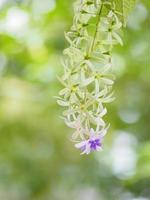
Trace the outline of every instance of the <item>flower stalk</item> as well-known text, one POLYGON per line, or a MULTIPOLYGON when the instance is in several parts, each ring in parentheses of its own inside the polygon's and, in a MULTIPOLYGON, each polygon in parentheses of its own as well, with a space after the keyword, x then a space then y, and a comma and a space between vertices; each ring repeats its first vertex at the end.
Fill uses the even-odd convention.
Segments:
POLYGON ((112 73, 111 53, 113 46, 119 43, 122 45, 122 41, 119 34, 122 24, 115 9, 116 6, 114 0, 77 0, 75 6, 75 15, 72 26, 70 31, 65 34, 66 39, 70 46, 64 50, 64 60, 63 64, 64 68, 64 74, 59 79, 64 87, 59 93, 59 96, 57 100, 58 104, 64 107, 63 118, 65 122, 70 128, 74 129, 72 139, 76 143, 75 147, 80 149, 82 153, 88 154, 93 151, 98 151, 102 149, 102 140, 108 129, 109 125, 105 122, 104 117, 107 113, 106 104, 112 102, 114 99, 112 91, 112 87, 114 83, 114 76, 112 73), (94 34, 92 33, 94 28, 94 34))
POLYGON ((100 19, 103 7, 103 3, 102 1, 99 7, 98 20, 97 21, 95 33, 93 39, 91 47, 91 50, 92 52, 95 44, 95 41, 97 36, 99 23, 100 23, 100 19))

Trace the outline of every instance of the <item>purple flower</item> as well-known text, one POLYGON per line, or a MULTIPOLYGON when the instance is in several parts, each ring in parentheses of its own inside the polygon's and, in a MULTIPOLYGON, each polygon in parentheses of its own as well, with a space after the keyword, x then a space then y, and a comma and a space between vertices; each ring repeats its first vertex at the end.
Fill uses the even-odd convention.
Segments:
POLYGON ((104 136, 106 133, 106 129, 103 130, 97 133, 92 129, 91 128, 90 133, 89 139, 82 141, 76 144, 75 143, 75 147, 81 150, 83 152, 80 154, 88 154, 93 151, 98 151, 102 150, 102 140, 104 136))
POLYGON ((101 147, 101 143, 99 138, 97 139, 92 140, 94 139, 90 140, 89 141, 89 142, 91 150, 97 150, 98 147, 101 147))

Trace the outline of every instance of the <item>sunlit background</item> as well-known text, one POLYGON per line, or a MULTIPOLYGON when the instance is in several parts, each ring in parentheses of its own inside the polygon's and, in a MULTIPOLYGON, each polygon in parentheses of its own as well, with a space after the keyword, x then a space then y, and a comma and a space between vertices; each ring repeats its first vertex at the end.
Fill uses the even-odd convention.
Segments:
POLYGON ((112 104, 108 106, 108 115, 105 119, 112 124, 105 140, 103 153, 94 153, 89 156, 81 156, 69 140, 71 130, 66 127, 60 117, 62 111, 56 103, 54 98, 61 87, 57 80, 56 75, 62 73, 62 67, 60 63, 63 49, 68 46, 64 38, 64 31, 69 29, 72 23, 73 11, 72 4, 74 0, 0 0, 0 200, 150 200, 150 0, 141 0, 136 6, 129 19, 128 25, 123 35, 124 47, 118 47, 114 49, 114 72, 117 77, 115 88, 115 93, 116 99, 112 104))

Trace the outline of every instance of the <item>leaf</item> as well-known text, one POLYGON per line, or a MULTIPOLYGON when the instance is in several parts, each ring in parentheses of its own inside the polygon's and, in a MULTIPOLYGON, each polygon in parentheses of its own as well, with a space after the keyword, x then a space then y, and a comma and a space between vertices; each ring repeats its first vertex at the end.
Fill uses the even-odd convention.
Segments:
POLYGON ((123 15, 119 18, 121 18, 121 22, 122 20, 124 27, 126 24, 128 16, 134 7, 136 2, 136 0, 113 0, 114 4, 115 2, 116 11, 121 13, 123 15))

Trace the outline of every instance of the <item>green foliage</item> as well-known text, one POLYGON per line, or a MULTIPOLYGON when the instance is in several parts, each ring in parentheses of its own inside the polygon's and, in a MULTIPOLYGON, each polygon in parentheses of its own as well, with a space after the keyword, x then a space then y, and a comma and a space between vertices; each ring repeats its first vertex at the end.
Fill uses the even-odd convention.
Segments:
POLYGON ((136 2, 136 0, 111 0, 115 3, 116 9, 121 15, 120 16, 120 17, 125 27, 125 24, 126 26, 128 16, 134 7, 136 2))

